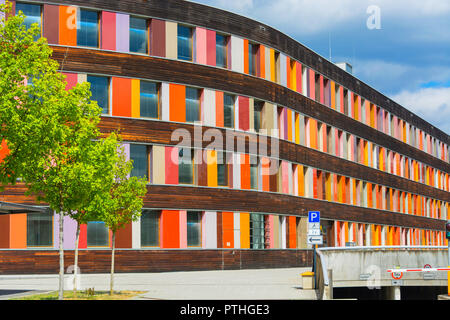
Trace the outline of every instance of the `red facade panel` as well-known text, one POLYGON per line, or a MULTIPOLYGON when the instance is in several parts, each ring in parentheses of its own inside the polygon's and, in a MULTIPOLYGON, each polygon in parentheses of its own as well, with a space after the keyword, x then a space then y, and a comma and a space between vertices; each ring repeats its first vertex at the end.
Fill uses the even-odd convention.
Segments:
POLYGON ((44 4, 43 9, 43 18, 42 29, 43 35, 47 40, 49 44, 59 44, 59 6, 55 5, 50 5, 44 4))

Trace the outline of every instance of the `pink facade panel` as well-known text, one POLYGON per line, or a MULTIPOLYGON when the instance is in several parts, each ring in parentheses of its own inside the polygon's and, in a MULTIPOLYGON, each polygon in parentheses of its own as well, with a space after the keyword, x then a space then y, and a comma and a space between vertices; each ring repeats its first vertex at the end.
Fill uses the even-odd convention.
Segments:
POLYGON ((324 96, 324 79, 322 75, 320 75, 320 81, 319 79, 320 87, 320 103, 324 104, 325 103, 324 96))
POLYGON ((78 74, 74 73, 63 73, 66 77, 67 87, 66 85, 66 90, 70 90, 71 89, 77 84, 78 80, 78 74))
POLYGON ((180 221, 179 225, 180 229, 179 228, 180 240, 180 248, 187 248, 187 211, 182 210, 180 211, 179 212, 179 217, 180 221))
POLYGON ((116 14, 116 50, 121 52, 125 52, 125 53, 129 52, 130 38, 129 39, 130 32, 129 34, 130 22, 130 16, 125 14, 116 14))
MULTIPOLYGON (((302 64, 296 61, 295 63, 296 65, 296 90, 298 93, 302 93, 302 64)), ((304 92, 303 94, 305 94, 304 92)))
POLYGON ((288 166, 289 166, 288 162, 284 161, 282 161, 282 187, 283 193, 288 194, 289 192, 289 178, 288 174, 289 174, 288 166))
POLYGON ((314 100, 315 100, 315 74, 314 70, 310 69, 309 70, 309 97, 314 100))
POLYGON ((269 215, 268 221, 269 223, 269 237, 270 241, 269 243, 270 249, 276 248, 275 247, 274 230, 274 223, 273 221, 274 217, 273 215, 269 215))
POLYGON ((206 33, 206 47, 207 55, 206 64, 212 66, 216 66, 216 32, 212 30, 207 30, 206 33))
POLYGON ((101 49, 108 50, 116 50, 116 13, 104 11, 102 12, 101 27, 101 49))
POLYGON ((362 111, 363 113, 361 97, 359 95, 357 98, 357 106, 355 106, 359 109, 357 109, 358 113, 358 120, 361 121, 362 119, 362 111))
POLYGON ((165 183, 168 184, 177 184, 179 183, 178 164, 178 148, 176 147, 165 147, 165 183))
POLYGON ((206 29, 198 27, 197 26, 195 33, 195 62, 196 62, 200 64, 206 64, 207 60, 207 44, 206 46, 207 38, 207 33, 206 29))

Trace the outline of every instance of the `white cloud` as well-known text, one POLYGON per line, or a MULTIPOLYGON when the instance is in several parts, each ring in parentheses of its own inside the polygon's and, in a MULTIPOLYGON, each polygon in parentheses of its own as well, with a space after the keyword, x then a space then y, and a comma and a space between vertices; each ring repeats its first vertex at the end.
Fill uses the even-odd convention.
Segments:
POLYGON ((354 75, 377 90, 391 97, 405 107, 448 133, 450 132, 450 88, 436 88, 420 89, 425 83, 447 83, 450 78, 450 62, 447 52, 450 35, 450 1, 442 0, 316 0, 195 0, 195 1, 227 10, 250 18, 271 26, 302 43, 307 39, 323 39, 313 44, 328 48, 328 33, 338 38, 343 45, 338 49, 340 57, 333 57, 333 61, 341 60, 350 62, 353 66, 354 75), (367 21, 370 16, 366 9, 374 4, 380 8, 382 32, 372 31, 366 32, 367 21), (357 52, 358 46, 372 46, 378 46, 376 59, 366 51, 357 52))
POLYGON ((404 64, 380 60, 355 60, 353 67, 355 75, 359 75, 363 78, 378 78, 378 77, 386 79, 386 77, 393 78, 404 78, 407 73, 413 71, 415 67, 404 64))
POLYGON ((426 88, 415 91, 403 91, 393 96, 392 99, 413 112, 431 123, 448 134, 450 134, 450 88, 426 88))
POLYGON ((405 16, 409 19, 414 16, 421 17, 427 16, 430 17, 442 16, 450 13, 450 2, 446 1, 438 0, 414 0, 416 1, 400 0, 393 1, 389 0, 384 0, 380 1, 372 1, 378 4, 382 9, 386 7, 388 14, 401 14, 403 18, 405 16))
POLYGON ((411 90, 422 87, 428 83, 446 83, 450 77, 450 66, 437 64, 443 59, 436 59, 436 64, 412 64, 390 61, 386 61, 379 59, 360 59, 338 58, 341 60, 350 62, 353 66, 353 72, 354 76, 376 89, 388 95, 399 92, 401 90, 411 90))
POLYGON ((432 19, 450 14, 450 1, 436 0, 354 0, 342 0, 336 1, 324 0, 201 0, 194 1, 217 7, 258 20, 288 34, 313 34, 325 31, 331 31, 344 25, 365 26, 370 14, 367 13, 367 8, 372 5, 380 7, 382 26, 384 21, 390 20, 398 22, 403 22, 413 27, 410 22, 415 19, 432 19))
MULTIPOLYGON (((280 0, 278 1, 271 1, 267 8, 263 9, 266 11, 265 20, 269 21, 274 24, 281 26, 290 33, 306 34, 315 33, 333 28, 343 23, 350 21, 365 12, 365 7, 358 4, 359 10, 353 7, 354 0, 329 1, 327 0, 280 0)), ((263 15, 262 9, 258 11, 263 15)))

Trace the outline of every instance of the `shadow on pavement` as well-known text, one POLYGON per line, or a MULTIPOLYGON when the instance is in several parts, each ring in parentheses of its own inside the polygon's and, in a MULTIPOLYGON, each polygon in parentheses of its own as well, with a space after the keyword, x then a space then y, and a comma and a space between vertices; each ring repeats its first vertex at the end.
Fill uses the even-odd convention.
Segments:
POLYGON ((0 297, 3 296, 8 295, 12 295, 24 293, 31 291, 29 290, 0 290, 0 297))

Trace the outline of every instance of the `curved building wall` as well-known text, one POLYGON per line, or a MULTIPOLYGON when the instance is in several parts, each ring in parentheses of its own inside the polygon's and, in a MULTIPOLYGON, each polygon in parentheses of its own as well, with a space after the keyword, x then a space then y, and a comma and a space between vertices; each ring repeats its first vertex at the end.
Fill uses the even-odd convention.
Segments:
MULTIPOLYGON (((135 160, 136 174, 148 176, 148 193, 144 200, 145 210, 140 220, 129 225, 119 233, 117 247, 122 248, 155 250, 166 249, 189 249, 297 250, 311 248, 306 242, 307 211, 321 210, 325 246, 344 246, 350 242, 360 245, 445 245, 444 227, 449 208, 450 173, 449 136, 285 35, 258 22, 217 9, 185 1, 74 1, 13 1, 14 10, 27 4, 40 6, 42 33, 54 50, 53 57, 63 64, 69 87, 88 80, 94 88, 93 93, 104 110, 100 127, 103 134, 120 129, 129 158, 135 160), (93 38, 89 30, 97 32, 93 38)), ((19 241, 6 237, 1 243, 4 248, 35 248, 27 238, 40 230, 28 217, 4 222, 19 234, 19 241)), ((81 234, 80 248, 104 248, 110 245, 108 239, 101 241, 101 226, 84 225, 81 234)), ((8 188, 1 196, 4 201, 34 203, 33 199, 22 196, 23 186, 8 188)), ((74 249, 75 224, 67 218, 65 248, 74 249)), ((53 242, 43 247, 57 248, 57 216, 51 219, 53 242)))

